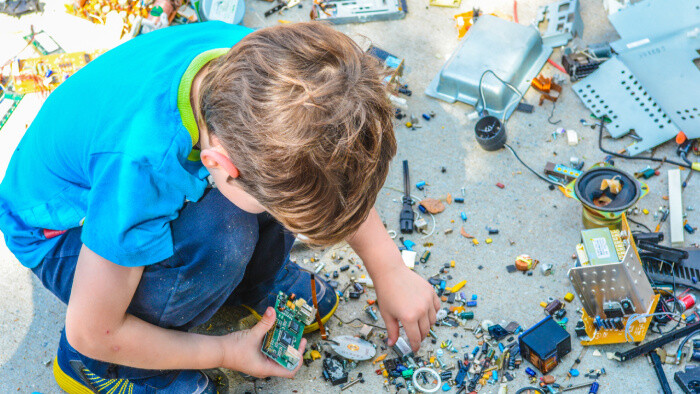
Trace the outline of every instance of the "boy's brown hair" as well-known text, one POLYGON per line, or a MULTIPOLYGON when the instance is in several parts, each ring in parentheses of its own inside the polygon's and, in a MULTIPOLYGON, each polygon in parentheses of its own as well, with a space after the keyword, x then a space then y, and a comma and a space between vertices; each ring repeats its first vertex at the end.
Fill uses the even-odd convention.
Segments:
POLYGON ((310 243, 321 245, 336 243, 352 235, 366 219, 387 176, 390 161, 397 152, 392 120, 393 110, 386 96, 386 89, 382 81, 384 74, 382 66, 347 36, 321 23, 311 22, 276 26, 255 31, 244 38, 225 55, 211 62, 202 81, 199 100, 200 116, 210 133, 217 136, 240 172, 237 182, 289 230, 308 237, 310 243))

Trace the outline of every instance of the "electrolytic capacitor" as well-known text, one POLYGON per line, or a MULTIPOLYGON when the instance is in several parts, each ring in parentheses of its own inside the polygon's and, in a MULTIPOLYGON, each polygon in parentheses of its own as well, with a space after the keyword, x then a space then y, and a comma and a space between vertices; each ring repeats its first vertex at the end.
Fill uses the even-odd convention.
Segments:
POLYGON ((599 387, 599 383, 597 382, 593 382, 590 388, 589 393, 590 394, 596 394, 598 391, 599 387))

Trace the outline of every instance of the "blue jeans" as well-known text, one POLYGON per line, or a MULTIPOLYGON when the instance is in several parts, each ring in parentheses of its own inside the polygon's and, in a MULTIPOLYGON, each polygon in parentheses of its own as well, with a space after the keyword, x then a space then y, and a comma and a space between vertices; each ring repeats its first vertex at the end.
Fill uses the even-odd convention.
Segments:
MULTIPOLYGON (((267 213, 255 215, 241 210, 228 200, 217 189, 211 189, 197 202, 188 202, 180 212, 179 217, 170 223, 175 255, 159 263, 146 266, 127 313, 161 327, 184 331, 208 321, 222 305, 253 305, 263 299, 273 286, 275 276, 287 261, 294 237, 267 213)), ((81 228, 74 228, 62 235, 57 245, 33 271, 47 288, 65 303, 69 300, 76 265, 81 247, 81 228)), ((94 360, 81 355, 84 365, 94 373, 105 378, 122 378, 135 379, 157 375, 165 371, 135 369, 94 360)))

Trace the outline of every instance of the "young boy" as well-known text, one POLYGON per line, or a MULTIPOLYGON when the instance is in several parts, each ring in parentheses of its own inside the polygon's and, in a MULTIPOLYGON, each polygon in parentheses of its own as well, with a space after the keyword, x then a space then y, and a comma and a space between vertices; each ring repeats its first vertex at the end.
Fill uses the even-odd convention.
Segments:
MULTIPOLYGON (((60 386, 69 393, 213 392, 214 384, 198 370, 223 367, 258 376, 295 376, 260 353, 261 340, 275 320, 274 299, 279 290, 311 300, 310 274, 288 260, 295 233, 312 243, 326 246, 346 239, 363 261, 373 280, 391 346, 398 338, 400 321, 415 351, 433 323, 440 302, 427 282, 404 266, 397 247, 388 236, 373 206, 396 150, 391 108, 385 97, 380 66, 347 37, 322 24, 308 23, 253 30, 212 22, 159 30, 132 40, 99 57, 52 92, 16 150, 0 187, 0 230, 19 261, 34 272, 48 289, 69 306, 53 371, 60 386), (188 333, 187 329, 205 322, 224 304, 248 306, 261 321, 251 329, 218 337, 188 333)), ((325 322, 336 309, 338 297, 326 282, 317 280, 318 307, 325 322)))

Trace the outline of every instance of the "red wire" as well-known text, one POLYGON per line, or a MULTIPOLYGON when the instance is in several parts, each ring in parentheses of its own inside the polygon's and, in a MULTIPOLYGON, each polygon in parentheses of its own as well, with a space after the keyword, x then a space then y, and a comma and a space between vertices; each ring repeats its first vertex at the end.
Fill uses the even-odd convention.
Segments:
POLYGON ((548 63, 549 63, 558 70, 563 73, 567 75, 569 75, 563 67, 552 60, 550 59, 548 59, 548 63))
POLYGON ((513 18, 515 22, 515 23, 519 23, 518 19, 517 6, 517 0, 514 0, 513 5, 513 18))

